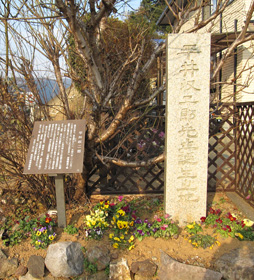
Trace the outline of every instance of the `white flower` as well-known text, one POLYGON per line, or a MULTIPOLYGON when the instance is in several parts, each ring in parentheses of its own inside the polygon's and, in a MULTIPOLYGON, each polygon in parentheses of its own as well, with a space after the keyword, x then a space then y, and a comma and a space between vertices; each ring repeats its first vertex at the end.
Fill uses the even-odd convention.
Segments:
POLYGON ((249 227, 253 226, 254 222, 248 219, 244 219, 243 221, 246 226, 249 227))

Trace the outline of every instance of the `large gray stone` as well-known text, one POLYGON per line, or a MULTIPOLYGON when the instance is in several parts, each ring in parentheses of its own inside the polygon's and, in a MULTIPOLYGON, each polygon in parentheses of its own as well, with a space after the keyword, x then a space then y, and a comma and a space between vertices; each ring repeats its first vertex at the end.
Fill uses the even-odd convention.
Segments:
POLYGON ((120 259, 122 260, 110 263, 110 270, 109 279, 112 280, 131 280, 130 271, 129 267, 128 266, 127 261, 124 259, 120 259))
POLYGON ((249 243, 245 243, 250 245, 245 247, 244 248, 232 250, 232 251, 223 255, 216 261, 214 266, 216 270, 220 271, 225 279, 232 279, 237 280, 235 279, 244 280, 254 280, 254 252, 253 248, 252 251, 253 245, 250 241, 249 243))
POLYGON ((45 264, 47 268, 54 277, 74 277, 79 275, 83 273, 84 267, 84 256, 81 249, 81 244, 77 242, 60 242, 55 244, 51 244, 48 248, 47 254, 45 260, 45 264))
POLYGON ((175 260, 162 251, 161 252, 161 264, 158 272, 159 280, 181 280, 185 279, 198 280, 218 280, 222 279, 222 274, 218 272, 203 268, 191 265, 187 265, 179 262, 175 260))
POLYGON ((44 258, 40 256, 32 255, 29 259, 27 265, 29 273, 35 278, 40 278, 44 276, 45 270, 44 258))
POLYGON ((97 267, 98 271, 100 271, 104 269, 109 265, 110 261, 110 251, 104 246, 92 246, 94 247, 90 247, 86 252, 86 255, 89 262, 95 264, 97 267))

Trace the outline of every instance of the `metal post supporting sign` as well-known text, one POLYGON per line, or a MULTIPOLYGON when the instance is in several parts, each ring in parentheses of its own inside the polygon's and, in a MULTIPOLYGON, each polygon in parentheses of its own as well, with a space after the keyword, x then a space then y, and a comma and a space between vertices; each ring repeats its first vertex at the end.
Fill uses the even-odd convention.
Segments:
POLYGON ((58 227, 66 227, 65 195, 64 194, 64 174, 78 173, 82 173, 83 167, 86 120, 67 120, 65 121, 57 121, 35 122, 30 143, 23 174, 46 174, 55 177, 56 198, 58 219, 58 227))
POLYGON ((64 184, 64 177, 62 174, 58 174, 55 178, 56 199, 57 207, 58 223, 58 227, 64 228, 67 226, 66 219, 66 212, 65 203, 64 184))

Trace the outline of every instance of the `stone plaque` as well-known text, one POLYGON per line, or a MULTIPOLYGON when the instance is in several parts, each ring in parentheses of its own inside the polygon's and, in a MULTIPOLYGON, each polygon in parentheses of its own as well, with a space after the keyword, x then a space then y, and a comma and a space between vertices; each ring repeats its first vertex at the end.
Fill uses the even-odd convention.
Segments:
POLYGON ((210 34, 198 34, 177 34, 169 35, 167 39, 167 94, 166 117, 166 147, 165 174, 165 188, 164 192, 165 204, 165 212, 169 214, 182 225, 188 222, 198 221, 200 217, 206 215, 207 197, 208 138, 209 130, 209 104, 210 82, 210 34))
POLYGON ((35 122, 29 147, 28 153, 24 170, 24 174, 51 174, 74 173, 82 173, 83 169, 84 148, 85 138, 85 127, 86 123, 85 120, 66 120, 62 121, 43 121, 35 122))

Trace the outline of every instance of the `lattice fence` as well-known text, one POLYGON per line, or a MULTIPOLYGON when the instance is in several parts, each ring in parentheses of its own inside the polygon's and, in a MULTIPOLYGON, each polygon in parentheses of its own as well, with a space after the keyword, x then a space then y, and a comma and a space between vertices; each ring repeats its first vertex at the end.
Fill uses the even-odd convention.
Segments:
POLYGON ((236 164, 236 179, 237 183, 236 188, 236 192, 246 199, 247 196, 247 201, 254 207, 254 103, 245 103, 243 104, 237 104, 238 113, 237 126, 237 133, 236 138, 237 148, 236 153, 237 157, 236 164))
MULTIPOLYGON (((250 193, 254 193, 253 178, 254 169, 253 164, 253 148, 254 143, 253 126, 253 109, 254 103, 235 107, 231 104, 220 104, 220 113, 223 119, 222 123, 215 135, 210 136, 209 143, 208 172, 208 191, 217 191, 215 190, 233 191, 237 190, 242 196, 246 196, 250 193)), ((158 155, 164 150, 164 109, 160 106, 152 110, 147 114, 138 122, 119 132, 103 147, 103 154, 109 156, 114 156, 127 161, 144 160, 158 155)), ((124 167, 120 167, 113 165, 103 165, 99 162, 91 174, 88 184, 88 192, 95 194, 127 194, 150 193, 163 193, 164 181, 164 162, 148 167, 140 167, 136 168, 124 167)))
POLYGON ((222 125, 217 133, 209 138, 208 170, 208 191, 223 190, 234 190, 236 186, 235 181, 235 161, 236 157, 235 150, 236 152, 235 141, 235 119, 236 113, 235 106, 231 104, 222 104, 219 106, 221 115, 223 119, 222 125))
MULTIPOLYGON (((101 152, 106 156, 114 157, 131 162, 136 161, 144 161, 152 157, 156 157, 162 153, 164 149, 164 118, 164 106, 159 106, 148 111, 150 112, 144 115, 138 122, 129 126, 123 130, 119 131, 103 148, 101 152)), ((164 181, 164 162, 147 167, 139 167, 135 168, 125 167, 119 167, 113 164, 109 165, 103 165, 98 162, 98 170, 96 167, 91 174, 88 184, 88 192, 104 194, 127 194, 150 193, 163 193, 164 181)))

